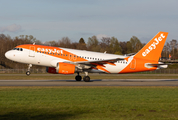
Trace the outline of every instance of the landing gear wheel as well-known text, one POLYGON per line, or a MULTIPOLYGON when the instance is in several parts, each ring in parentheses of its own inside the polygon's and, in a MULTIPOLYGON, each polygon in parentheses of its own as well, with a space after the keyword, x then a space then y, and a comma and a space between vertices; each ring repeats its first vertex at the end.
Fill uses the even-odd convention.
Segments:
POLYGON ((86 82, 90 82, 90 77, 88 76, 86 76, 82 79, 86 82))
POLYGON ((30 71, 31 66, 32 68, 32 64, 29 64, 28 67, 26 74, 28 76, 31 74, 30 71))
POLYGON ((81 81, 82 79, 83 78, 79 75, 78 75, 75 77, 76 81, 81 81))
POLYGON ((28 76, 31 74, 30 71, 27 71, 26 74, 28 76))

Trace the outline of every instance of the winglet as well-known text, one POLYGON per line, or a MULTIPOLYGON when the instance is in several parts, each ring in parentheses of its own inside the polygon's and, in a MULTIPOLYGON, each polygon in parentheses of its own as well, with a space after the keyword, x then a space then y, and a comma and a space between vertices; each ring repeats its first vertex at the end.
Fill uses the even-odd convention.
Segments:
POLYGON ((158 61, 160 56, 165 43, 166 39, 168 35, 168 32, 160 32, 154 37, 141 49, 134 57, 137 58, 145 59, 154 61, 158 61))

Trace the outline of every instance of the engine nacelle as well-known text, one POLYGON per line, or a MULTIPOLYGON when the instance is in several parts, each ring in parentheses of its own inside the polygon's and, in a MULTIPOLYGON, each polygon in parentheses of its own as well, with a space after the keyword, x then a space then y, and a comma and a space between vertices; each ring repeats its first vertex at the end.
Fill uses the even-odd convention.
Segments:
POLYGON ((67 63, 57 63, 57 67, 55 68, 51 67, 47 67, 47 71, 48 73, 59 74, 74 74, 75 72, 75 65, 67 63))

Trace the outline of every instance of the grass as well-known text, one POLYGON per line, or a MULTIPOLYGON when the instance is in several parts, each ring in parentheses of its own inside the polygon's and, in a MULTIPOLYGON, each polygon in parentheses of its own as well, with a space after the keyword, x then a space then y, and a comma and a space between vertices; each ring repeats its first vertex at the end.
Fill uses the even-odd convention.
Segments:
POLYGON ((168 69, 177 69, 178 68, 178 64, 177 63, 173 63, 173 64, 168 65, 168 69))
POLYGON ((29 120, 31 119, 35 120, 42 119, 71 120, 75 119, 78 120, 108 120, 112 119, 116 120, 135 119, 144 119, 148 120, 153 119, 178 119, 178 87, 0 87, 0 119, 2 120, 9 119, 13 120, 17 119, 21 120, 25 119, 29 120))

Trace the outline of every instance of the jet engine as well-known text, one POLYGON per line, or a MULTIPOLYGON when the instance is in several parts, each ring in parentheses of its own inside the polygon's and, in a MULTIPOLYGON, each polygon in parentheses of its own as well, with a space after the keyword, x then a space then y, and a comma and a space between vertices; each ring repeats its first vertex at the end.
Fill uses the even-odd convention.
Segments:
POLYGON ((57 63, 57 67, 55 68, 51 67, 47 67, 46 71, 49 73, 58 74, 74 74, 75 72, 75 67, 76 69, 75 65, 67 63, 57 63))

